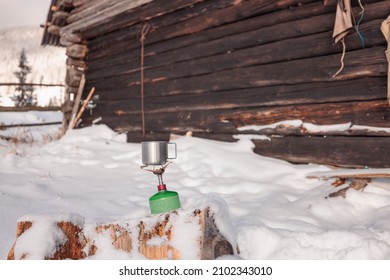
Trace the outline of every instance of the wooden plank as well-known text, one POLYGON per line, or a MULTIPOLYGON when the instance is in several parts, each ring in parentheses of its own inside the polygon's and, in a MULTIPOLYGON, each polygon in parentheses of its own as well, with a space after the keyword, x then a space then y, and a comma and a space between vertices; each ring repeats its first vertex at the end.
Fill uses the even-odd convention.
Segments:
POLYGON ((370 169, 337 169, 332 171, 318 172, 311 173, 306 176, 307 178, 312 179, 323 179, 340 178, 344 179, 355 178, 389 178, 390 176, 390 168, 372 168, 370 169))
MULTIPOLYGON (((325 55, 342 52, 342 46, 339 44, 335 46, 329 36, 329 32, 322 33, 289 39, 263 45, 247 48, 237 50, 212 56, 207 53, 203 58, 201 51, 193 54, 195 59, 181 61, 181 54, 173 58, 167 53, 147 58, 144 65, 147 75, 145 83, 155 80, 168 79, 192 76, 210 73, 235 68, 286 61, 325 55), (290 46, 294 46, 293 50, 290 46)), ((125 75, 129 82, 139 81, 139 61, 137 60, 131 62, 117 63, 111 66, 104 66, 104 72, 100 65, 91 61, 89 62, 90 68, 88 72, 88 78, 93 84, 95 80, 112 76, 125 75)), ((386 42, 378 27, 383 20, 375 20, 365 24, 360 30, 362 35, 365 39, 365 48, 380 45, 385 45, 386 42)), ((348 42, 347 51, 357 50, 362 48, 360 38, 355 35, 347 37, 348 42)), ((183 56, 188 56, 187 50, 183 56)), ((216 45, 213 49, 219 49, 216 45)))
POLYGON ((255 147, 254 152, 264 156, 268 156, 285 160, 295 163, 312 163, 325 164, 334 166, 355 167, 362 168, 366 167, 375 168, 386 168, 390 167, 390 161, 388 156, 390 153, 390 137, 298 137, 276 137, 269 140, 253 140, 255 147))

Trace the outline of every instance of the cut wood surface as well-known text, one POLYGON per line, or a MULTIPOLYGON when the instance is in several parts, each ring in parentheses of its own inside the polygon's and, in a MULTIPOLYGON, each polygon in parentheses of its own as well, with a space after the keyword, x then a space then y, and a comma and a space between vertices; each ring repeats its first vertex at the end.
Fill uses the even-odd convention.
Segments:
MULTIPOLYGON (((224 255, 231 255, 239 253, 237 248, 233 248, 233 244, 224 237, 217 227, 215 221, 215 215, 209 207, 203 210, 185 211, 178 211, 156 215, 139 220, 124 221, 110 224, 100 224, 95 227, 95 232, 88 231, 84 231, 86 224, 74 223, 70 221, 57 220, 54 225, 66 235, 66 242, 57 246, 53 255, 44 256, 42 259, 58 260, 69 259, 83 259, 95 256, 99 249, 95 240, 105 238, 111 242, 113 249, 120 250, 130 253, 141 254, 148 259, 181 259, 183 255, 187 255, 190 253, 181 251, 179 247, 175 247, 173 238, 183 238, 183 236, 175 237, 175 233, 176 227, 180 225, 180 233, 185 229, 185 223, 190 224, 188 235, 192 237, 197 236, 195 247, 196 252, 191 252, 198 259, 215 259, 224 255), (198 228, 198 232, 193 232, 194 226, 198 228), (156 239, 161 240, 156 243, 156 239)), ((16 256, 15 249, 19 238, 23 235, 25 242, 29 237, 29 229, 33 227, 36 222, 27 220, 18 222, 17 227, 16 242, 9 252, 7 259, 11 260, 16 259, 31 259, 31 252, 26 248, 19 248, 16 256)), ((42 232, 42 234, 50 234, 50 232, 42 232)), ((49 217, 41 217, 40 219, 46 219, 49 217)), ((188 242, 194 242, 192 239, 188 242)))

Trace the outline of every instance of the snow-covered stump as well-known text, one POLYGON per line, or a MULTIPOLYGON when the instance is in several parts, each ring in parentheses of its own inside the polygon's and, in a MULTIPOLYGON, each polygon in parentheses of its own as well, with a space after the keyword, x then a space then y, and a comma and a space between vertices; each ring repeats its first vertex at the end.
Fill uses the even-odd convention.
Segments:
POLYGON ((233 255, 237 253, 230 241, 225 238, 216 225, 214 214, 208 207, 207 209, 188 212, 178 211, 151 216, 140 220, 97 225, 85 224, 82 217, 72 218, 59 217, 55 219, 45 216, 33 217, 29 220, 25 219, 19 221, 17 227, 16 240, 8 255, 8 260, 33 259, 42 259, 53 260, 94 258, 98 256, 105 258, 114 252, 127 254, 128 258, 165 259, 215 259, 224 255, 233 255))

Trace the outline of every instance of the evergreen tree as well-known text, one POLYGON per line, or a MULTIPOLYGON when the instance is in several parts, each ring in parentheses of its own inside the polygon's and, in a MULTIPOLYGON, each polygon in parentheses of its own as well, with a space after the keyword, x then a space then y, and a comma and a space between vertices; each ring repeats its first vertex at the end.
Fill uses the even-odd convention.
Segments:
POLYGON ((19 60, 19 71, 14 72, 15 76, 17 77, 19 81, 19 85, 16 87, 16 91, 20 92, 16 97, 16 106, 20 107, 21 106, 34 105, 33 94, 34 88, 30 85, 26 85, 27 77, 27 75, 31 72, 31 68, 28 64, 25 52, 25 49, 22 49, 19 60))

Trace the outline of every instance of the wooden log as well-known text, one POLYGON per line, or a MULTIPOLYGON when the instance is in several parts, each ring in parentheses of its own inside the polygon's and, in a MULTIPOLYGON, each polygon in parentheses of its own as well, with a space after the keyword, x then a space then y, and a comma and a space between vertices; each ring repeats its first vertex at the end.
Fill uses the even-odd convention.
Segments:
MULTIPOLYGON (((71 259, 82 259, 96 255, 99 248, 95 241, 98 237, 107 239, 111 242, 113 249, 122 250, 130 253, 136 251, 144 256, 148 259, 181 259, 186 252, 180 252, 171 242, 175 236, 175 232, 179 215, 182 217, 181 227, 183 227, 183 222, 191 225, 191 230, 197 227, 200 232, 190 232, 190 236, 197 237, 198 247, 195 252, 199 259, 215 259, 224 255, 230 255, 237 254, 237 250, 222 234, 217 227, 215 221, 215 214, 208 208, 201 210, 197 210, 187 213, 170 212, 158 215, 138 221, 130 221, 134 227, 130 228, 128 223, 122 223, 102 224, 95 227, 95 233, 87 233, 83 231, 84 225, 75 224, 68 221, 59 221, 55 223, 56 227, 64 233, 66 237, 66 242, 58 246, 54 254, 49 256, 45 256, 44 259, 56 260, 71 259), (157 239, 161 240, 156 245, 154 241, 157 239), (133 246, 136 241, 137 247, 133 246)), ((16 241, 9 253, 7 259, 11 260, 16 259, 27 259, 31 258, 29 251, 24 248, 18 248, 24 254, 15 256, 15 247, 19 239, 23 234, 25 239, 28 238, 28 229, 35 226, 35 222, 29 221, 23 221, 18 223, 17 228, 17 236, 16 241)), ((50 235, 50 232, 42 232, 42 234, 50 235)))
POLYGON ((151 43, 191 34, 193 34, 206 29, 222 25, 236 20, 236 13, 247 13, 251 16, 264 14, 267 13, 301 3, 313 2, 312 0, 284 1, 264 0, 262 1, 248 1, 243 3, 239 3, 235 6, 228 7, 222 10, 217 10, 213 13, 206 14, 202 14, 197 17, 188 20, 182 25, 176 25, 169 29, 161 30, 153 36, 153 39, 146 42, 151 43))
POLYGON ((52 20, 62 20, 66 19, 69 15, 71 13, 64 11, 58 11, 54 13, 53 16, 52 20))
MULTIPOLYGON (((95 1, 89 0, 73 0, 73 2, 72 2, 75 7, 86 6, 90 4, 90 2, 95 2, 100 1, 98 0, 93 0, 95 1)), ((101 1, 106 1, 108 0, 99 0, 101 1)), ((109 0, 108 2, 110 2, 109 0)))
MULTIPOLYGON (((358 101, 386 99, 386 77, 374 77, 363 79, 340 81, 311 83, 292 85, 282 85, 213 92, 207 92, 203 94, 182 94, 162 97, 158 96, 154 96, 148 97, 145 101, 145 111, 148 113, 161 113, 192 110, 208 110, 217 109, 248 108, 265 106, 290 105, 296 105, 350 101, 358 101)), ((125 104, 129 111, 136 113, 140 113, 140 102, 137 102, 139 95, 139 91, 134 93, 125 89, 109 91, 101 90, 100 98, 102 106, 114 108, 121 104, 125 104)))
POLYGON ((71 13, 67 20, 68 24, 70 24, 74 22, 82 20, 85 18, 90 17, 98 12, 111 8, 115 5, 117 5, 126 1, 127 0, 119 0, 115 1, 105 0, 94 0, 92 1, 88 0, 80 1, 85 3, 77 3, 79 2, 74 3, 76 7, 71 13))
POLYGON ((83 17, 83 19, 69 24, 62 29, 61 32, 66 33, 79 33, 84 29, 90 27, 95 27, 101 23, 107 23, 110 19, 114 18, 120 14, 125 12, 136 8, 143 5, 151 2, 155 0, 140 0, 130 1, 122 0, 124 1, 117 2, 113 5, 103 9, 93 10, 90 15, 83 17))
MULTIPOLYGON (((190 63, 193 59, 205 57, 210 57, 218 54, 228 56, 234 55, 237 50, 250 48, 255 46, 259 46, 285 40, 323 32, 330 32, 333 28, 334 22, 334 14, 322 15, 301 20, 279 24, 243 33, 237 33, 233 36, 210 41, 197 45, 191 45, 187 47, 178 49, 175 45, 174 50, 158 55, 149 56, 148 47, 145 48, 145 66, 148 67, 170 64, 174 62, 187 61, 190 63)), ((90 54, 88 63, 91 65, 91 69, 105 68, 110 65, 115 66, 123 64, 119 71, 132 71, 137 70, 140 64, 139 55, 139 45, 137 51, 126 54, 121 54, 105 57, 101 59, 93 60, 94 54, 90 54)), ((375 19, 380 15, 386 17, 385 13, 374 12, 379 8, 376 6, 372 5, 367 10, 365 14, 365 20, 375 19)), ((328 38, 318 38, 324 41, 317 45, 318 49, 325 41, 328 49, 332 49, 332 42, 328 34, 328 38)), ((367 29, 367 37, 380 32, 372 29, 372 24, 367 29)), ((265 45, 260 51, 269 48, 265 45)), ((339 46, 336 46, 333 50, 339 50, 339 46)), ((310 45, 311 40, 305 42, 310 45)), ((387 10, 390 12, 390 3, 387 10)), ((381 3, 380 7, 383 8, 383 4, 381 3)), ((355 34, 352 38, 357 38, 355 34)), ((314 45, 312 51, 316 49, 314 45)), ((305 53, 309 56, 309 51, 305 53)), ((154 48, 153 53, 157 52, 154 48)), ((290 52, 283 51, 285 54, 290 52)), ((284 47, 276 45, 275 47, 284 47)), ((326 37, 326 33, 322 35, 326 37)), ((375 34, 375 38, 379 37, 375 34)), ((356 42, 352 43, 356 46, 356 42)), ((296 50, 300 50, 297 46, 296 50)), ((307 48, 302 48, 303 51, 307 48)))
MULTIPOLYGON (((213 133, 217 134, 222 133, 239 134, 242 132, 237 128, 250 125, 267 125, 276 123, 287 120, 300 120, 304 122, 320 125, 327 125, 348 123, 350 122, 354 125, 370 126, 375 127, 389 127, 387 122, 383 121, 390 119, 390 110, 385 99, 379 101, 357 102, 344 102, 336 103, 273 107, 262 107, 251 109, 208 110, 186 111, 179 111, 167 113, 146 114, 146 131, 156 133, 183 133, 190 131, 201 133, 213 133)), ((84 117, 84 125, 90 124, 95 117, 99 116, 103 118, 102 122, 115 129, 120 129, 124 131, 141 132, 141 115, 128 110, 124 105, 122 109, 110 107, 99 106, 94 109, 95 115, 91 117, 84 117)))
POLYGON ((67 86, 70 87, 78 87, 79 83, 80 85, 81 78, 84 72, 75 67, 67 67, 67 70, 65 80, 67 86))
MULTIPOLYGON (((230 35, 261 28, 279 23, 305 18, 313 15, 320 15, 334 9, 324 8, 322 4, 313 3, 290 9, 284 9, 277 12, 256 17, 249 17, 253 14, 248 14, 251 10, 246 8, 244 13, 234 13, 237 16, 234 22, 213 28, 207 29, 201 32, 194 34, 187 35, 156 44, 146 45, 147 53, 157 53, 166 51, 170 49, 183 47, 193 45, 199 43, 213 40, 230 35)), ((89 46, 91 50, 91 60, 110 54, 124 53, 128 53, 132 50, 140 48, 130 40, 140 34, 140 30, 135 30, 131 27, 121 30, 115 31, 104 36, 100 36, 90 41, 89 46), (107 42, 111 42, 110 51, 106 53, 107 47, 107 42)), ((165 17, 158 17, 147 22, 152 25, 155 21, 159 21, 154 24, 164 28, 165 18, 171 19, 177 17, 167 16, 165 17)))
MULTIPOLYGON (((247 48, 251 46, 263 44, 288 38, 292 38, 322 31, 327 31, 331 29, 333 24, 330 19, 334 16, 330 13, 326 18, 320 17, 314 21, 315 25, 311 26, 304 24, 304 21, 299 20, 298 22, 288 23, 267 27, 254 29, 251 25, 247 25, 239 22, 231 26, 227 35, 235 35, 226 37, 223 34, 218 36, 221 30, 213 30, 218 37, 215 41, 208 38, 207 41, 203 39, 204 44, 198 45, 193 40, 199 36, 193 34, 187 38, 181 38, 180 42, 170 40, 166 42, 162 42, 162 47, 151 45, 150 49, 146 44, 145 51, 145 57, 171 49, 174 50, 163 55, 170 57, 165 60, 176 59, 179 53, 183 53, 184 56, 179 59, 182 60, 192 59, 198 57, 207 56, 243 48, 247 48), (189 47, 174 51, 184 45, 189 47), (322 21, 322 26, 317 22, 322 21), (293 27, 300 23, 296 28, 293 27), (286 30, 281 33, 280 30, 286 30), (327 24, 323 27, 324 22, 327 24)), ((134 39, 133 42, 126 42, 129 47, 121 48, 121 52, 117 56, 122 59, 122 62, 134 60, 134 58, 139 57, 139 44, 134 44, 134 39), (132 52, 122 53, 130 47, 137 50, 136 53, 132 52)), ((155 41, 153 33, 149 33, 146 43, 149 44, 155 41)), ((261 24, 261 20, 255 20, 257 26, 261 24)), ((91 54, 90 60, 94 58, 94 54, 91 54)), ((278 22, 274 17, 272 22, 278 22)), ((115 56, 109 59, 111 60, 115 59, 115 56)), ((98 59, 97 63, 102 64, 98 59)), ((252 8, 247 10, 253 10, 253 6, 252 8)), ((144 60, 147 62, 149 58, 144 60)), ((115 51, 115 46, 113 50, 115 51)))
MULTIPOLYGON (((156 80, 168 79, 192 76, 204 74, 236 68, 257 65, 273 63, 325 55, 342 52, 342 45, 334 45, 329 36, 329 32, 317 34, 285 40, 249 48, 242 49, 213 56, 206 55, 202 57, 202 52, 198 52, 195 56, 202 58, 181 61, 180 54, 175 57, 164 54, 146 59, 144 66, 144 70, 147 74, 145 81, 146 83, 156 80), (294 49, 289 48, 294 45, 294 49)), ((129 83, 139 80, 139 60, 136 61, 113 65, 102 69, 91 61, 88 73, 88 78, 93 84, 95 80, 112 76, 125 75, 129 83)), ((378 27, 382 20, 375 20, 368 23, 360 30, 363 37, 366 38, 365 43, 366 48, 378 45, 384 45, 386 42, 378 27)), ((348 43, 347 52, 360 49, 362 48, 360 38, 356 34, 347 37, 348 43)), ((187 52, 183 55, 187 56, 187 52)))
POLYGON ((55 35, 59 35, 60 31, 60 27, 56 25, 51 25, 47 28, 47 32, 49 32, 51 34, 55 35))
MULTIPOLYGON (((280 33, 280 30, 286 30, 288 38, 292 38, 309 34, 315 34, 321 30, 328 31, 333 30, 334 18, 334 14, 317 18, 317 26, 320 21, 326 24, 327 28, 310 31, 310 24, 304 24, 305 20, 297 26, 300 21, 292 23, 293 19, 297 20, 315 15, 320 15, 329 10, 318 4, 316 5, 305 5, 292 10, 283 10, 277 13, 256 17, 226 25, 187 36, 169 40, 158 44, 146 45, 145 50, 145 57, 175 49, 189 46, 190 48, 201 42, 210 42, 207 44, 212 44, 211 42, 216 39, 221 39, 217 50, 219 53, 229 51, 233 49, 240 49, 240 45, 228 48, 224 47, 224 40, 234 38, 232 37, 223 38, 227 36, 240 34, 249 31, 254 31, 241 36, 249 38, 241 38, 237 39, 238 42, 243 41, 241 48, 279 40, 284 39, 279 37, 272 40, 264 38, 264 34, 271 36, 280 33), (250 38, 261 38, 259 42, 252 42, 247 40, 250 38), (284 22, 287 24, 272 29, 273 25, 284 22), (267 29, 259 30, 263 27, 271 26, 267 29), (223 50, 219 50, 222 46, 223 50)), ((110 52, 119 53, 119 61, 130 61, 139 56, 139 44, 134 40, 127 42, 121 38, 123 43, 119 43, 118 52, 115 51, 115 47, 111 48, 110 52), (129 50, 136 49, 133 51, 129 50)), ((383 2, 367 6, 365 14, 365 21, 380 18, 385 18, 388 14, 390 8, 388 3, 383 2)), ((93 60, 95 56, 107 55, 108 54, 91 53, 90 58, 93 60)), ((153 32, 148 37, 147 44, 153 42, 153 32)), ((93 40, 90 44, 91 49, 95 48, 93 40)), ((189 48, 187 53, 192 52, 189 48)), ((200 51, 195 49, 194 52, 200 51)), ((206 48, 210 50, 210 47, 206 48)))
MULTIPOLYGON (((83 253, 83 249, 86 245, 87 241, 85 237, 83 236, 81 227, 71 222, 65 221, 60 221, 55 224, 66 236, 66 241, 64 244, 60 244, 55 253, 51 256, 45 256, 45 260, 81 259, 86 257, 85 251, 83 253)), ((17 229, 16 240, 29 229, 33 226, 34 223, 30 221, 22 221, 17 224, 17 229)), ((7 258, 8 260, 23 259, 29 259, 29 252, 24 252, 20 257, 16 256, 14 251, 16 243, 16 241, 9 253, 7 258)))
POLYGON ((84 69, 86 66, 86 64, 84 60, 80 59, 76 59, 69 57, 66 60, 66 65, 74 67, 79 69, 80 70, 84 70, 84 69))
MULTIPOLYGON (((169 26, 180 23, 190 18, 196 17, 200 14, 231 5, 234 0, 225 0, 221 1, 206 1, 198 2, 194 5, 173 11, 169 14, 153 18, 147 21, 149 28, 148 34, 153 33, 157 29, 169 28, 169 26)), ((92 47, 96 47, 101 49, 99 55, 112 53, 113 49, 118 50, 118 52, 123 52, 127 50, 129 45, 133 45, 134 40, 138 41, 144 25, 144 22, 140 22, 129 27, 113 31, 104 36, 100 36, 92 40, 95 41, 89 45, 92 47)))
POLYGON ((297 119, 305 122, 322 125, 326 125, 351 122, 353 124, 371 126, 388 127, 384 120, 390 119, 390 108, 386 108, 386 100, 377 100, 379 101, 355 102, 347 102, 320 104, 306 105, 286 106, 270 108, 262 108, 245 111, 243 110, 224 117, 221 113, 220 118, 234 123, 236 127, 251 125, 263 125, 275 123, 286 120, 293 120, 297 119))
MULTIPOLYGON (((366 49, 350 52, 345 61, 344 71, 335 78, 332 77, 339 67, 340 63, 340 55, 338 54, 271 64, 226 70, 205 75, 175 79, 165 79, 149 83, 145 83, 145 97, 154 96, 158 95, 163 96, 188 93, 196 93, 198 94, 207 92, 270 86, 317 82, 329 82, 337 80, 344 80, 383 76, 387 73, 386 60, 383 47, 376 47, 374 48, 366 49), (296 70, 304 68, 304 72, 296 70)), ((126 77, 119 76, 114 78, 110 79, 110 83, 95 81, 94 85, 98 89, 113 90, 122 87, 123 89, 128 88, 128 92, 139 92, 139 82, 129 83, 126 77)))
MULTIPOLYGON (((85 38, 89 39, 123 28, 136 25, 136 24, 148 21, 151 19, 173 12, 173 11, 191 6, 196 3, 204 1, 205 0, 183 0, 179 1, 169 1, 159 2, 158 5, 152 5, 155 3, 150 3, 150 5, 146 5, 133 10, 129 10, 121 14, 114 18, 111 18, 108 23, 105 24, 99 23, 95 26, 87 26, 80 29, 80 30, 85 38)), ((222 0, 221 2, 233 2, 235 1, 229 0, 222 0)))
POLYGON ((269 140, 253 140, 255 147, 254 152, 264 156, 268 156, 285 160, 295 163, 313 163, 326 164, 334 166, 338 166, 360 168, 369 167, 376 168, 386 168, 390 167, 390 162, 388 156, 390 152, 390 137, 281 137, 274 137, 269 140))
POLYGON ((66 49, 66 55, 69 57, 77 59, 83 59, 87 56, 88 52, 88 47, 82 44, 72 44, 74 45, 67 46, 66 49))
POLYGON ((61 35, 60 42, 63 46, 67 47, 74 44, 78 44, 80 43, 84 45, 83 40, 80 35, 74 34, 73 33, 71 34, 66 33, 61 35))
POLYGON ((59 0, 58 2, 58 6, 63 7, 72 7, 74 4, 75 0, 59 0))

